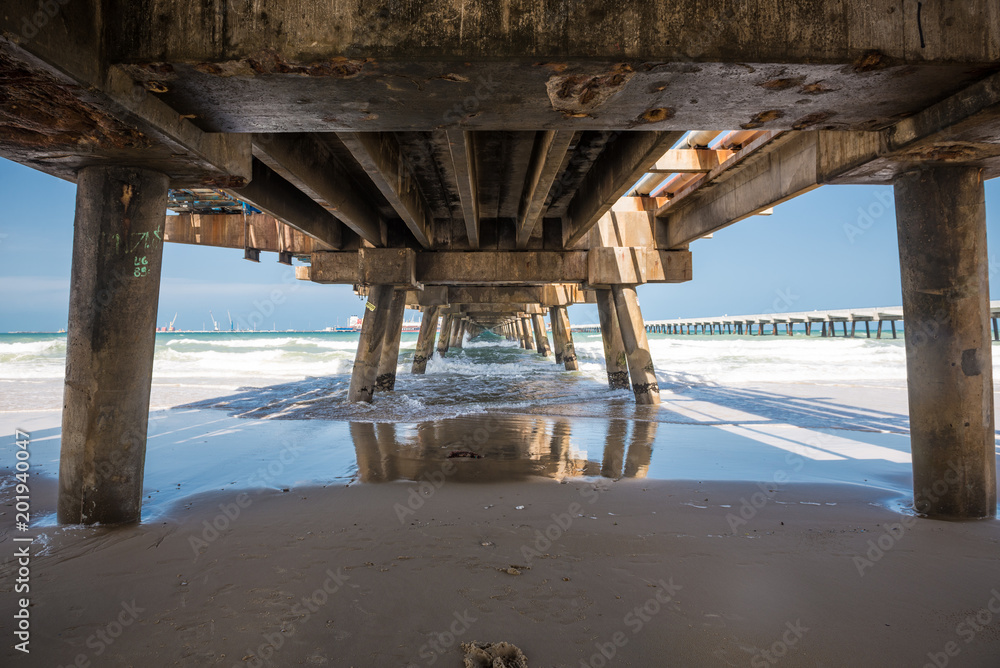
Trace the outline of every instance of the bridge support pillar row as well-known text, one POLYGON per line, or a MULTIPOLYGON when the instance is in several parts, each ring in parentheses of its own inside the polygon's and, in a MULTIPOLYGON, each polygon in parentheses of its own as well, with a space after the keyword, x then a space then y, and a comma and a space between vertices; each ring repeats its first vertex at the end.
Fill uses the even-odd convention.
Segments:
POLYGON ((405 311, 405 290, 394 290, 390 305, 390 309, 385 331, 385 337, 376 379, 376 391, 394 391, 399 349, 401 341, 401 332, 405 311))
POLYGON ((434 348, 436 330, 439 319, 440 307, 436 306, 426 307, 422 317, 421 324, 411 369, 411 374, 424 374, 428 360, 432 357, 434 348))
POLYGON ((630 387, 627 357, 615 308, 614 299, 610 289, 598 289, 596 293, 609 387, 613 389, 626 389, 630 387))
POLYGON ((571 327, 566 307, 562 306, 556 306, 551 309, 552 316, 554 319, 552 323, 554 333, 559 328, 562 347, 562 361, 566 370, 578 370, 579 366, 575 352, 575 348, 572 337, 571 327))
POLYGON ((996 515, 996 464, 989 295, 984 183, 980 168, 957 166, 922 166, 897 175, 894 186, 903 299, 915 509, 925 516, 944 519, 992 518, 996 515))
POLYGON ((348 396, 349 402, 371 402, 375 389, 393 297, 394 289, 392 285, 378 285, 371 288, 362 325, 356 357, 354 362, 348 396))
POLYGON ((134 523, 140 520, 150 394, 161 265, 164 216, 169 182, 167 175, 142 169, 97 166, 82 169, 78 176, 71 276, 57 518, 60 523, 134 523))
POLYGON ((534 314, 530 317, 532 322, 536 340, 536 345, 538 353, 544 356, 548 356, 550 352, 547 333, 542 314, 534 314))
POLYGON ((659 389, 645 331, 642 326, 643 321, 637 298, 635 287, 628 285, 613 285, 612 290, 623 342, 628 358, 628 363, 633 389, 637 403, 644 404, 658 404, 660 400, 659 389))
POLYGON ((533 327, 530 322, 530 316, 521 317, 522 327, 525 337, 525 348, 528 350, 535 350, 533 331, 532 333, 533 327))

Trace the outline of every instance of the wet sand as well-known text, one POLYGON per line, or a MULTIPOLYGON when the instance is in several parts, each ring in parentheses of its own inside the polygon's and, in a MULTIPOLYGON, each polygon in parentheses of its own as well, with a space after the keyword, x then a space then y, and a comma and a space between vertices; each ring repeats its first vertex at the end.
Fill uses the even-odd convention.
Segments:
MULTIPOLYGON (((79 654, 101 666, 188 665, 461 666, 461 641, 511 641, 525 652, 531 666, 605 666, 600 649, 613 656, 610 666, 920 666, 954 642, 960 652, 953 665, 992 666, 1000 652, 1000 614, 976 632, 962 620, 991 605, 1000 611, 1000 528, 995 522, 951 523, 913 520, 882 507, 883 497, 863 487, 633 480, 465 484, 445 479, 441 487, 402 483, 202 495, 184 513, 139 527, 74 529, 56 532, 34 562, 32 655, 7 665, 70 665, 79 654)), ((9 614, 3 614, 3 633, 10 633, 9 614)))
MULTIPOLYGON (((130 528, 54 526, 60 413, 54 410, 0 414, 0 428, 32 431, 33 529, 31 656, 18 655, 5 641, 3 665, 46 666, 462 666, 460 643, 508 641, 523 649, 531 666, 995 666, 1000 652, 1000 523, 919 521, 904 510, 911 483, 904 390, 898 386, 763 383, 738 387, 674 386, 654 412, 612 396, 600 405, 568 403, 504 413, 483 412, 408 424, 300 418, 319 408, 278 387, 259 393, 258 405, 220 398, 230 409, 176 408, 151 413, 143 524, 130 528)), ((15 608, 11 487, 3 485, 0 634, 10 639, 15 608)), ((11 458, 4 458, 4 482, 10 478, 11 458)))

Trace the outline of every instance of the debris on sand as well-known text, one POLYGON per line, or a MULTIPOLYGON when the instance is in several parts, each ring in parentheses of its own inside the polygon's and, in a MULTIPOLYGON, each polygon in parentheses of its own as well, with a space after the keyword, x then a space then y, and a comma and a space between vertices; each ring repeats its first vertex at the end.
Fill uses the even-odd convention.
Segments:
POLYGON ((460 645, 465 654, 464 663, 465 668, 527 668, 527 659, 521 650, 513 644, 507 642, 489 643, 473 642, 460 645))

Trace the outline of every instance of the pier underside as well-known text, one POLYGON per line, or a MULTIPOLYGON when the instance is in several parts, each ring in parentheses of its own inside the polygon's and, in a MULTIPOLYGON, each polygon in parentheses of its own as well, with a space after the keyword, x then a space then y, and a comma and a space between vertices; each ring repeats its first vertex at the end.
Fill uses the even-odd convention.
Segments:
POLYGON ((1000 8, 986 0, 961 3, 725 2, 512 2, 334 3, 159 0, 52 3, 52 12, 28 0, 12 0, 0 16, 0 155, 78 184, 78 197, 64 413, 60 521, 125 522, 139 519, 159 257, 161 241, 241 248, 249 259, 274 251, 305 281, 354 286, 369 299, 350 388, 354 402, 394 390, 402 308, 420 308, 425 315, 412 372, 423 373, 428 359, 488 329, 573 370, 579 368, 566 308, 579 302, 599 305, 610 387, 632 387, 637 402, 656 404, 660 394, 636 293, 637 286, 693 280, 691 243, 824 184, 894 184, 907 325, 927 335, 907 338, 917 511, 955 520, 996 514, 995 448, 983 181, 1000 174, 1000 8), (130 379, 127 403, 117 391, 122 378, 130 379))

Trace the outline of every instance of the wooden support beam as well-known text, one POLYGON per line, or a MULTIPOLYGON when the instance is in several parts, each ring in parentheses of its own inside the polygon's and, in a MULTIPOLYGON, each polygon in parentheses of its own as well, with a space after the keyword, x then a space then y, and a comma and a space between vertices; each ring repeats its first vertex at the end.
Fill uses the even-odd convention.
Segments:
POLYGON ((278 174, 260 160, 253 159, 252 172, 252 180, 245 187, 224 189, 227 193, 236 198, 246 202, 295 228, 303 233, 324 243, 335 249, 341 247, 342 223, 314 200, 278 174))
POLYGON ((375 206, 359 192, 350 173, 316 137, 305 134, 289 133, 280 134, 254 135, 253 154, 289 182, 313 199, 369 243, 376 246, 384 245, 382 237, 382 221, 375 206))
POLYGON ((819 132, 806 132, 786 136, 774 141, 774 148, 749 157, 741 169, 735 170, 713 183, 712 187, 686 198, 679 207, 671 203, 667 208, 666 225, 659 225, 657 246, 661 248, 681 248, 695 240, 815 188, 821 183, 819 168, 819 132))
MULTIPOLYGON (((164 242, 239 249, 248 247, 267 252, 287 252, 296 255, 309 255, 313 252, 330 249, 327 245, 267 214, 181 214, 165 217, 163 238, 164 242)), ((341 223, 331 218, 336 225, 341 223)))
POLYGON ((338 137, 351 153, 423 247, 431 248, 431 229, 432 221, 427 211, 427 206, 400 148, 399 142, 392 133, 365 132, 361 133, 338 133, 338 137))
MULTIPOLYGON (((590 251, 532 251, 416 252, 398 249, 363 249, 359 252, 316 252, 311 257, 311 267, 296 267, 296 277, 321 283, 348 284, 373 284, 376 280, 397 285, 424 284, 435 286, 488 285, 522 286, 556 283, 588 283, 595 285, 618 283, 666 282, 670 283, 690 280, 692 274, 690 252, 627 248, 623 249, 594 249, 590 251), (602 256, 593 262, 588 258, 596 251, 602 256), (364 258, 371 256, 376 259, 359 261, 359 253, 364 258), (394 254, 399 254, 399 258, 390 262, 394 254)), ((562 304, 577 303, 577 299, 562 304)))
POLYGON ((480 214, 478 184, 476 171, 475 150, 475 143, 473 133, 460 130, 448 130, 447 135, 452 160, 452 164, 458 187, 463 215, 466 227, 470 248, 478 249, 480 245, 480 214))
POLYGON ((567 208, 567 219, 564 231, 564 248, 571 248, 585 237, 591 228, 638 179, 642 177, 661 155, 683 136, 683 132, 652 131, 648 132, 624 132, 604 149, 584 178, 567 208))
POLYGON ((540 221, 546 199, 562 165, 574 137, 576 133, 569 131, 541 131, 536 133, 530 164, 522 193, 518 214, 516 237, 516 246, 521 249, 525 248, 532 233, 540 221))
POLYGON ((688 173, 707 173, 717 168, 735 153, 729 150, 694 149, 669 149, 646 171, 655 174, 688 173))

